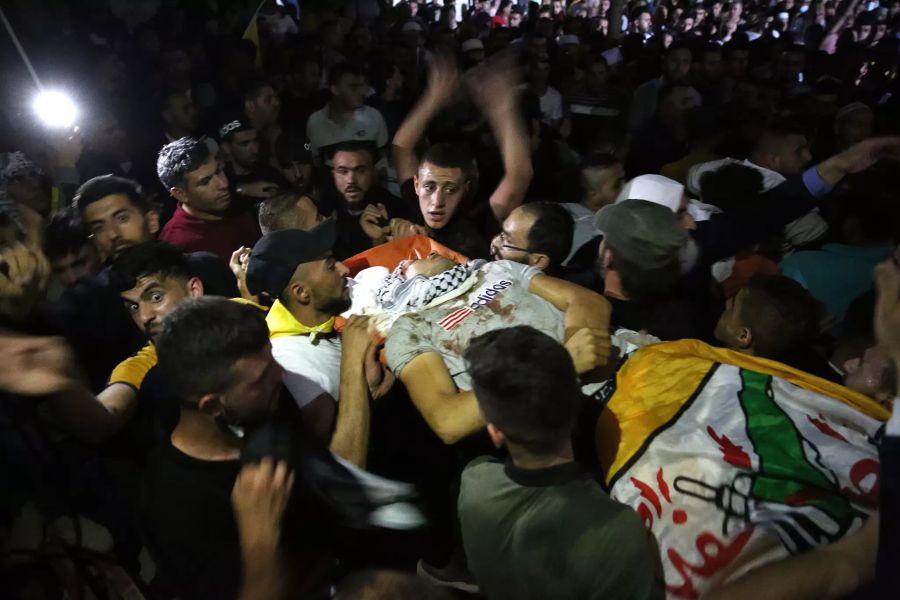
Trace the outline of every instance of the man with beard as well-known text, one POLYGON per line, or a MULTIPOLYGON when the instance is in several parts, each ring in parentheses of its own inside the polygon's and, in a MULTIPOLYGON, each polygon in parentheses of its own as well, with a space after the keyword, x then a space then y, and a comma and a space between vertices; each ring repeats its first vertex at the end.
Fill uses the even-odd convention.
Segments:
MULTIPOLYGON (((334 250, 337 257, 342 260, 386 241, 381 224, 388 215, 395 218, 407 218, 411 215, 402 201, 376 184, 375 151, 373 145, 363 142, 344 142, 337 145, 332 160, 332 173, 335 187, 340 197, 335 203, 334 209, 338 225, 338 239, 334 250)), ((326 214, 333 207, 325 207, 326 214)))
MULTIPOLYGON (((155 451, 145 472, 142 516, 149 546, 158 565, 160 582, 186 598, 236 598, 242 574, 241 549, 231 498, 246 442, 256 428, 273 418, 282 427, 289 428, 299 444, 304 437, 303 421, 293 404, 281 396, 283 370, 273 358, 264 316, 257 308, 222 299, 198 298, 183 303, 164 322, 158 336, 160 369, 181 406, 177 426, 155 451)), ((328 556, 317 536, 286 539, 285 557, 298 561, 288 570, 292 588, 302 595, 315 592, 309 587, 321 583, 328 556)), ((350 463, 361 464, 368 438, 367 418, 354 422, 362 427, 343 430, 339 422, 330 450, 350 463), (352 443, 339 448, 337 436, 352 443)), ((361 364, 369 342, 364 319, 350 321, 344 331, 344 350, 361 364)), ((302 519, 305 534, 326 516, 309 512, 308 497, 293 513, 302 519)), ((369 404, 365 401, 347 409, 367 417, 369 404)), ((362 368, 356 377, 364 383, 362 368)))
POLYGON ((335 333, 336 317, 350 308, 351 298, 347 278, 349 271, 331 252, 337 234, 334 220, 329 219, 309 230, 289 229, 271 232, 264 236, 252 250, 247 271, 247 288, 252 295, 264 292, 276 299, 266 318, 272 340, 272 354, 285 371, 285 384, 302 411, 305 420, 324 440, 330 437, 337 413, 339 421, 350 407, 366 403, 370 392, 376 398, 387 392, 393 380, 375 360, 375 345, 370 345, 365 362, 346 352, 342 335, 335 333))
POLYGON ((222 155, 225 160, 224 170, 236 206, 245 209, 250 208, 261 200, 271 195, 279 184, 285 183, 282 174, 262 160, 260 134, 244 119, 234 119, 221 125, 218 132, 222 155))
POLYGON ((243 246, 252 246, 260 237, 259 225, 250 213, 237 211, 233 206, 227 178, 220 163, 211 155, 204 141, 186 136, 163 147, 159 154, 157 169, 160 181, 179 204, 172 218, 163 229, 159 238, 185 250, 195 251, 206 250, 218 256, 227 263, 235 250, 243 246))

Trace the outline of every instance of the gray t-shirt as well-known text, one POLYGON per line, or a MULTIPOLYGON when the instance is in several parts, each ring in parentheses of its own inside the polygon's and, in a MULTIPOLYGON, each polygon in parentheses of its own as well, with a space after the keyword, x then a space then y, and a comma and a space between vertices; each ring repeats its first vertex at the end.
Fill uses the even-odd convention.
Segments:
POLYGON ((520 325, 529 325, 563 343, 565 334, 564 314, 547 301, 528 291, 531 279, 541 271, 532 267, 509 261, 488 262, 479 270, 477 283, 466 293, 438 306, 400 317, 394 324, 388 335, 385 349, 388 365, 397 376, 412 359, 425 352, 436 352, 440 353, 457 387, 463 390, 472 389, 462 356, 471 339, 489 331, 520 325))

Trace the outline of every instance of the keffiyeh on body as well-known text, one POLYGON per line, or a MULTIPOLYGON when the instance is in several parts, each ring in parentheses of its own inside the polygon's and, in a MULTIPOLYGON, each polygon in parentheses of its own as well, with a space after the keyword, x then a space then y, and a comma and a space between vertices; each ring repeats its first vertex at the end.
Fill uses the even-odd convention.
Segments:
POLYGON ((478 268, 485 262, 478 260, 463 264, 459 264, 433 277, 419 275, 406 280, 402 274, 406 264, 402 263, 387 277, 376 295, 378 303, 386 313, 395 314, 405 311, 425 308, 436 300, 461 291, 467 282, 470 286, 478 268))

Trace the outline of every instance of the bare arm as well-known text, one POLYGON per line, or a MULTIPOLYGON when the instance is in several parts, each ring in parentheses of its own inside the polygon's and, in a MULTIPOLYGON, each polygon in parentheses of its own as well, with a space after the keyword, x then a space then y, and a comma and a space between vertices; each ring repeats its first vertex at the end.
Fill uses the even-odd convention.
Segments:
POLYGON ((844 27, 845 24, 854 12, 860 0, 850 0, 845 9, 829 30, 826 35, 833 35, 840 32, 844 27))
POLYGON ((412 401, 430 427, 445 444, 452 444, 484 427, 484 423, 473 391, 462 392, 458 391, 440 354, 436 352, 426 352, 417 356, 406 365, 400 373, 400 378, 406 387, 412 401))
POLYGON ((709 600, 756 600, 763 598, 770 600, 825 600, 844 597, 857 590, 864 584, 874 579, 875 560, 878 544, 878 514, 876 513, 865 524, 860 531, 837 542, 811 550, 805 553, 763 566, 716 590, 709 596, 709 600))
POLYGON ((528 290, 552 304, 559 310, 565 313, 566 339, 568 339, 579 330, 583 328, 608 331, 610 321, 611 307, 609 302, 603 296, 571 282, 540 274, 533 277, 528 290))
POLYGON ((346 324, 342 333, 342 347, 340 395, 334 432, 331 438, 330 448, 332 452, 359 467, 365 467, 368 445, 370 420, 369 393, 365 370, 365 358, 370 343, 367 330, 368 317, 353 316, 346 324))
POLYGON ((532 179, 531 146, 518 106, 517 71, 512 55, 505 55, 487 62, 469 73, 467 80, 469 89, 487 119, 498 142, 504 166, 504 175, 497 188, 491 196, 489 202, 496 219, 502 223, 512 210, 522 204, 532 179))
POLYGON ((882 159, 900 159, 900 136, 872 138, 856 144, 846 150, 827 159, 815 167, 819 175, 828 185, 834 185, 847 175, 860 172, 870 167, 882 159))
POLYGON ((392 144, 392 153, 393 161, 400 183, 410 179, 416 174, 418 166, 415 150, 429 123, 439 111, 451 101, 459 85, 459 74, 456 64, 450 59, 443 57, 436 57, 430 68, 428 86, 418 103, 412 109, 395 134, 392 144))

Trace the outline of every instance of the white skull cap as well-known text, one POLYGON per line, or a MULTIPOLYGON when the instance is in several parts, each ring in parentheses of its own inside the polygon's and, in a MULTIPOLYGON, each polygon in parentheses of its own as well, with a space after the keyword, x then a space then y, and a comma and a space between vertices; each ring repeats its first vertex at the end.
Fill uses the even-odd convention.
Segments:
POLYGON ((674 213, 678 212, 684 193, 684 186, 676 181, 660 175, 649 174, 639 176, 627 182, 616 199, 617 204, 626 200, 643 200, 669 208, 674 213))

